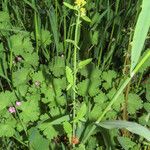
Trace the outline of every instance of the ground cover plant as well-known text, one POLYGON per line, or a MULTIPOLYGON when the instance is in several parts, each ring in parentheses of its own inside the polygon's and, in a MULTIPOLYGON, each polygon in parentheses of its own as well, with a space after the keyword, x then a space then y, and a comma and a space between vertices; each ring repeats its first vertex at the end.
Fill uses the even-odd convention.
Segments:
POLYGON ((150 56, 150 42, 149 38, 150 16, 150 0, 130 0, 126 1, 120 0, 66 0, 62 1, 56 0, 1 0, 0 3, 0 149, 5 150, 56 150, 60 149, 65 150, 150 150, 150 80, 149 76, 150 56))

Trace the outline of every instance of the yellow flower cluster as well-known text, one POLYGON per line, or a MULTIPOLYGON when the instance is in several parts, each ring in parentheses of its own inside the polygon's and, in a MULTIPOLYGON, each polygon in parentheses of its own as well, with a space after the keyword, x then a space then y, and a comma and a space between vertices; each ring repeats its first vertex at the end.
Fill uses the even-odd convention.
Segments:
POLYGON ((85 16, 86 14, 86 10, 83 6, 87 3, 86 2, 85 0, 75 0, 76 7, 77 6, 78 6, 80 10, 81 16, 85 16))
POLYGON ((83 7, 86 3, 86 1, 84 0, 75 0, 75 4, 80 7, 83 7))
POLYGON ((82 7, 81 9, 80 7, 80 10, 81 16, 85 16, 86 14, 86 9, 82 7))

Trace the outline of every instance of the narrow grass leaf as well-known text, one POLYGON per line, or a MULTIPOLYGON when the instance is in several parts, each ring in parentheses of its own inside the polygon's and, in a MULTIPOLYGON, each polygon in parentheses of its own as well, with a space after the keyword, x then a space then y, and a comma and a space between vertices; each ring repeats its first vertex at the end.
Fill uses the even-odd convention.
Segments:
POLYGON ((73 10, 76 10, 74 6, 68 3, 64 2, 63 3, 64 5, 69 8, 73 10))
POLYGON ((114 120, 116 121, 107 121, 101 122, 96 125, 98 125, 104 128, 108 129, 112 129, 116 128, 120 129, 124 128, 130 131, 131 132, 143 137, 149 141, 150 141, 150 130, 147 128, 141 125, 134 122, 124 121, 118 120, 114 120))
POLYGON ((136 25, 133 39, 132 43, 131 56, 131 73, 137 64, 143 48, 146 37, 150 26, 150 12, 149 14, 150 6, 150 0, 143 0, 141 13, 140 14, 138 18, 137 24, 136 25))

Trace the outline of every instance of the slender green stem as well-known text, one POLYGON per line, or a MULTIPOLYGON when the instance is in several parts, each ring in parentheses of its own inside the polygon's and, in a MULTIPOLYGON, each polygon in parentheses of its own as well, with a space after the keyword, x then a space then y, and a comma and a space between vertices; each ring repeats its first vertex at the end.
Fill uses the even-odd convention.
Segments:
MULTIPOLYGON (((36 46, 36 52, 38 52, 38 51, 39 41, 38 43, 39 36, 38 23, 38 16, 36 11, 34 9, 34 20, 35 32, 36 46)), ((35 4, 35 0, 32 0, 33 6, 36 7, 35 4)))
POLYGON ((66 58, 66 14, 64 14, 64 48, 65 50, 64 49, 65 56, 66 58))
MULTIPOLYGON (((139 63, 136 67, 131 73, 131 76, 126 78, 126 79, 117 92, 114 96, 113 98, 105 109, 101 115, 97 120, 95 123, 96 124, 98 124, 103 118, 106 114, 111 108, 112 106, 116 101, 119 96, 123 91, 124 89, 128 84, 133 77, 138 71, 140 68, 150 56, 150 50, 145 56, 139 63)), ((93 125, 91 129, 83 141, 84 144, 90 136, 92 134, 96 127, 96 125, 93 125)))
MULTIPOLYGON (((78 37, 79 35, 78 34, 80 22, 80 12, 78 11, 76 23, 75 34, 74 42, 75 40, 74 53, 74 57, 73 61, 74 67, 73 69, 74 73, 74 77, 73 92, 73 119, 74 120, 76 113, 76 94, 75 90, 76 86, 76 76, 77 70, 76 72, 77 68, 77 46, 75 45, 78 45, 78 37)), ((73 133, 73 137, 75 137, 76 124, 73 120, 73 133)))
MULTIPOLYGON (((70 26, 73 24, 74 19, 72 18, 71 18, 69 27, 68 32, 67 39, 72 39, 73 32, 74 30, 74 26, 70 26)), ((72 45, 68 45, 68 47, 65 48, 68 48, 67 60, 67 64, 68 66, 71 56, 71 51, 72 45)), ((66 45, 66 46, 67 46, 67 45, 66 45)))
POLYGON ((14 136, 12 136, 13 138, 23 145, 27 147, 29 146, 27 144, 23 142, 19 139, 14 136))

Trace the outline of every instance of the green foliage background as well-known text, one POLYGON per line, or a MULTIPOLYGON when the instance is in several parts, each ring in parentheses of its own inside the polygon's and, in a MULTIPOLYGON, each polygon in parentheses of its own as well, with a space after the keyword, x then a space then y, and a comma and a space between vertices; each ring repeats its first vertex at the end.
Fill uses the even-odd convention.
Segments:
MULTIPOLYGON (((66 149, 71 149, 71 140, 72 128, 71 124, 72 110, 72 91, 69 90, 68 81, 71 77, 66 76, 66 66, 71 69, 73 65, 73 49, 74 45, 67 41, 67 39, 74 39, 75 23, 76 16, 74 12, 63 5, 63 1, 55 0, 21 0, 2 0, 0 3, 0 149, 29 149, 33 150, 66 149), (17 111, 13 115, 7 110, 13 105, 17 111), (16 101, 20 101, 22 106, 16 106, 16 101), (63 136, 67 138, 67 142, 61 139, 63 136)), ((77 124, 77 129, 76 133, 80 143, 73 149, 80 150, 102 150, 109 149, 142 150, 140 149, 148 150, 150 147, 149 141, 143 138, 133 134, 124 135, 122 130, 113 129, 108 130, 101 127, 96 129, 85 143, 81 143, 93 124, 101 115, 119 88, 124 78, 130 74, 129 70, 131 55, 131 43, 134 33, 135 26, 141 9, 142 0, 135 1, 131 0, 126 1, 116 0, 88 0, 85 6, 87 15, 91 20, 91 22, 82 21, 79 32, 80 37, 78 40, 80 49, 77 54, 77 63, 80 64, 77 74, 76 97, 76 116, 75 121, 77 124), (91 62, 83 68, 82 61, 89 58, 93 58, 87 61, 91 62), (124 61, 129 58, 128 64, 124 61)), ((128 120, 137 122, 150 129, 150 83, 149 74, 150 58, 144 64, 137 75, 132 79, 129 92, 127 96, 128 102, 127 108, 128 120)), ((117 101, 103 118, 103 121, 110 120, 122 120, 123 110, 125 106, 125 98, 126 92, 124 91, 117 99, 117 101)), ((148 33, 140 60, 148 53, 147 48, 150 48, 149 35, 148 33)), ((65 2, 74 5, 73 0, 65 0, 65 2)), ((72 74, 71 70, 67 70, 72 74)), ((72 84, 72 79, 69 84, 72 84)))

